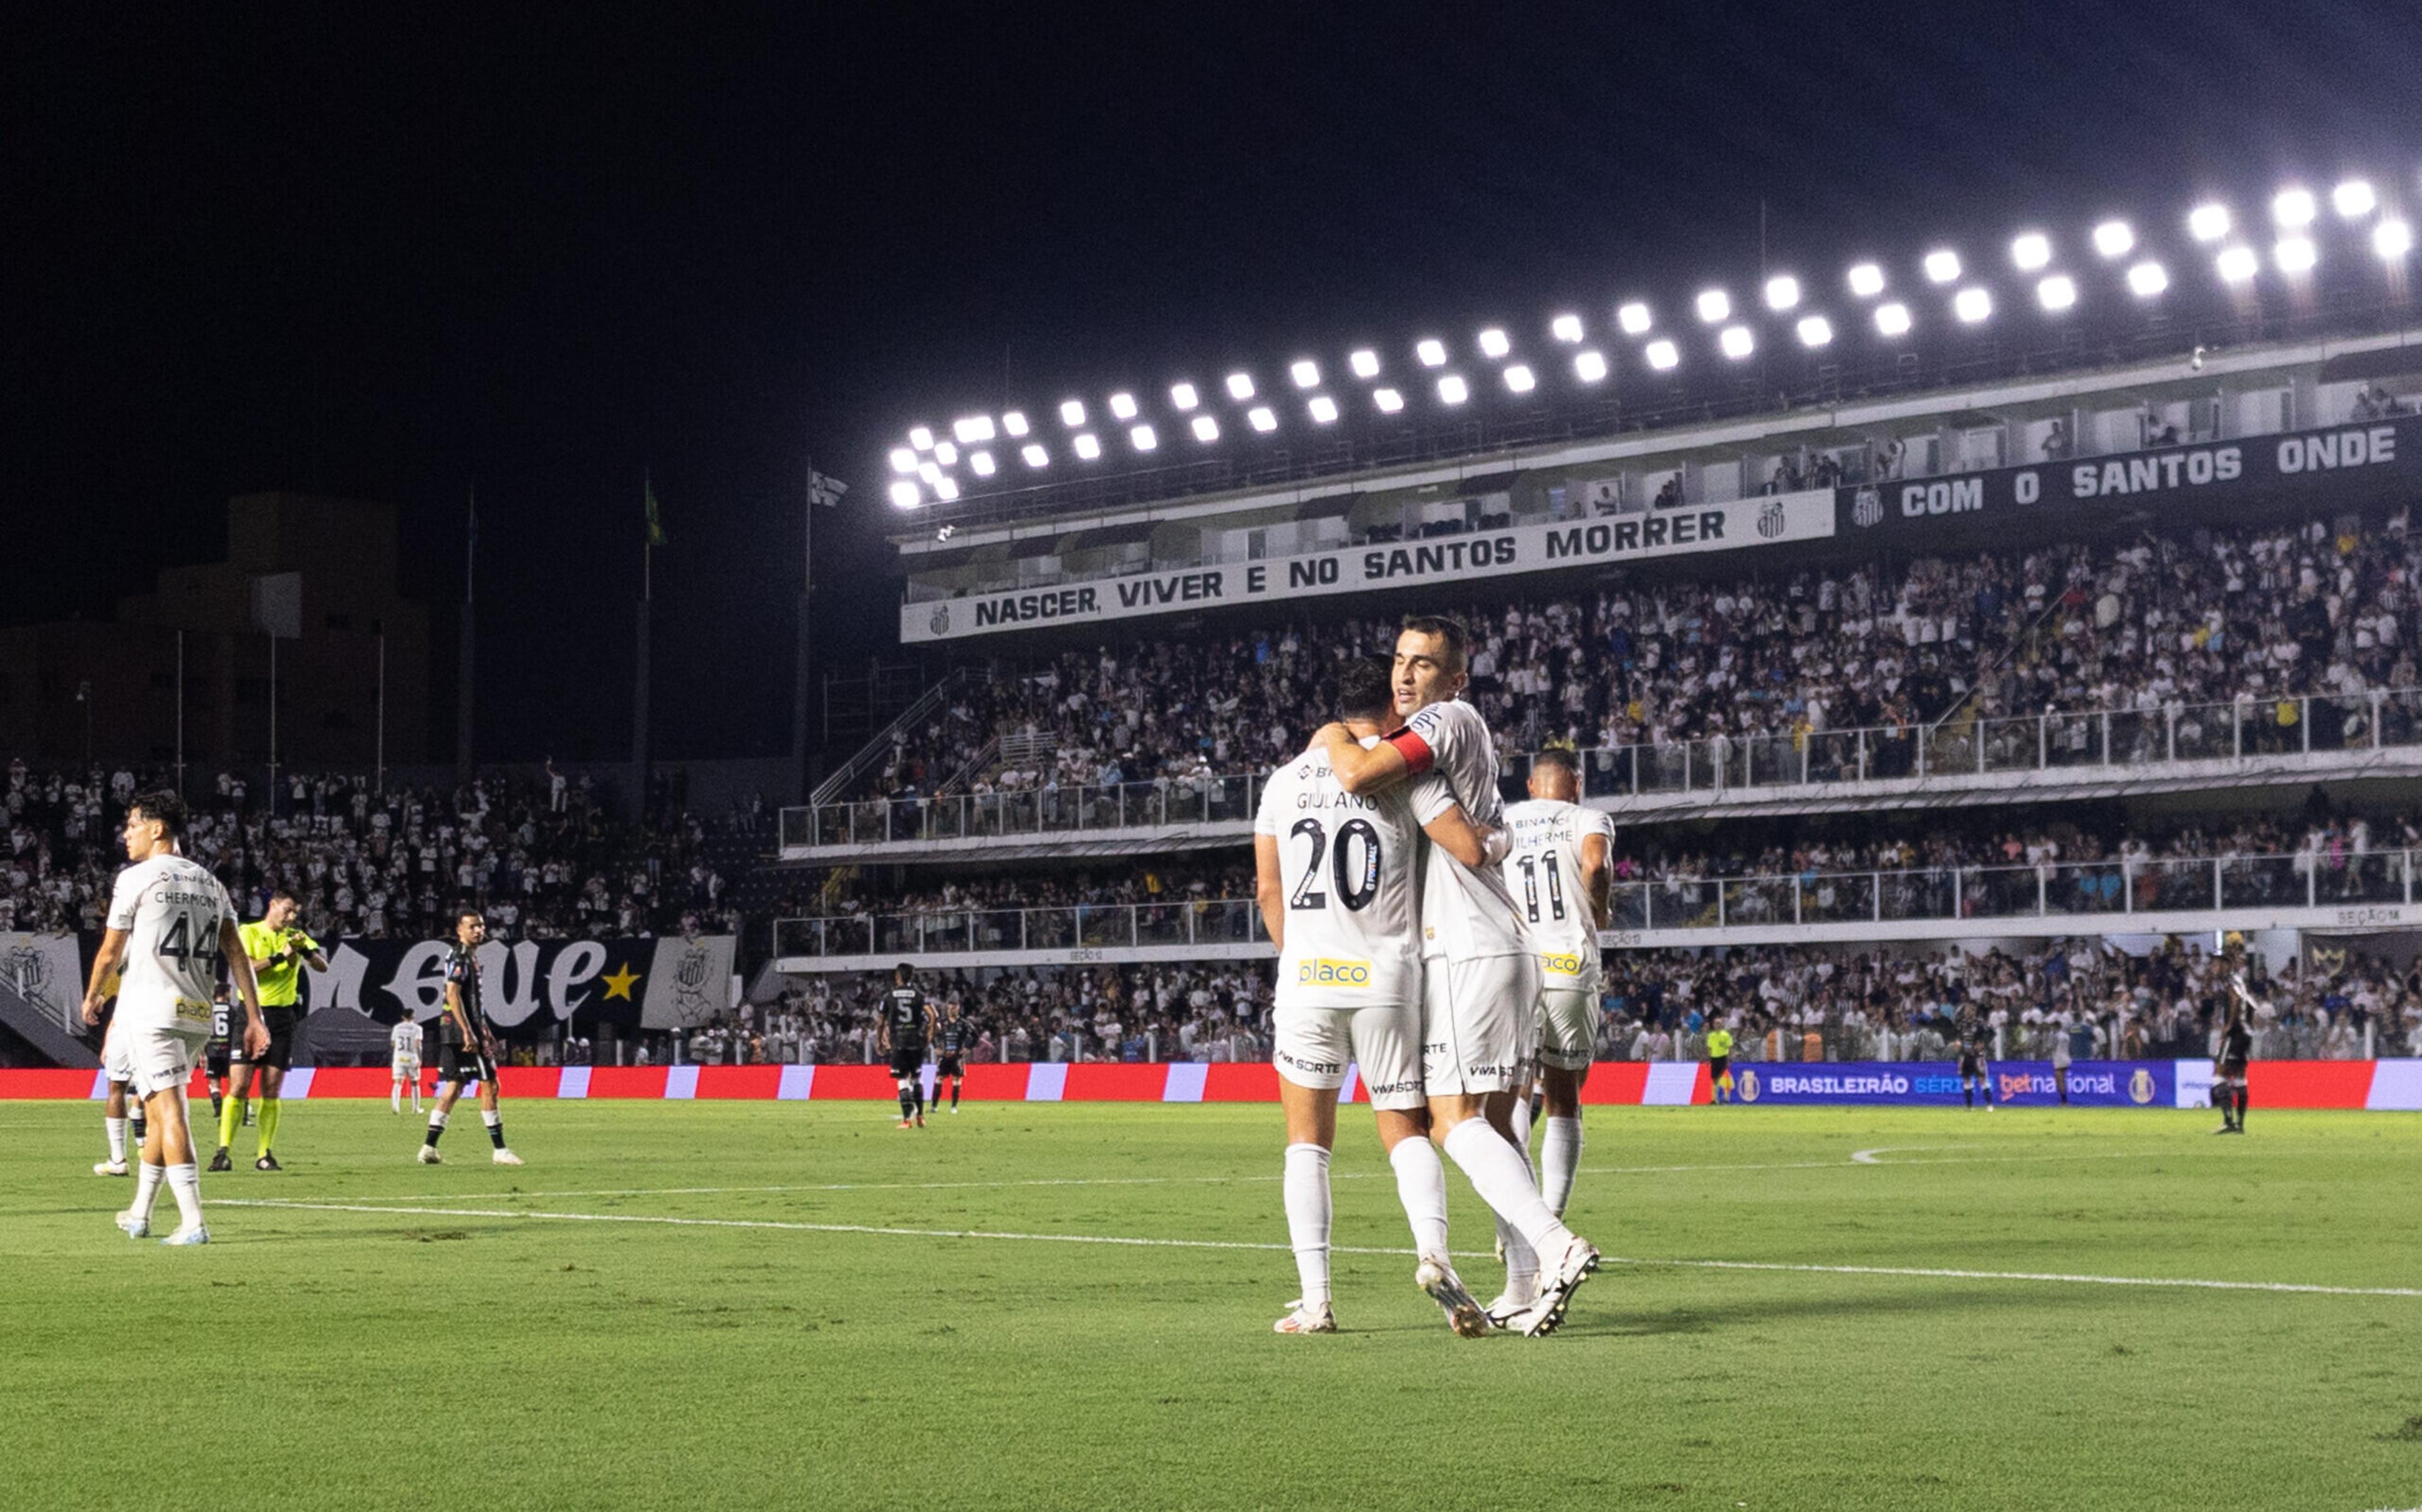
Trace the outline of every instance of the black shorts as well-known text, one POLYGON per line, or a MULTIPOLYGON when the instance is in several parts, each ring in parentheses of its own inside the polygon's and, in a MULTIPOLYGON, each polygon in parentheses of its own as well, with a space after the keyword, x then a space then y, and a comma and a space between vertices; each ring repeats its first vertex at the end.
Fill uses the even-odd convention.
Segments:
POLYGON ((889 1060, 890 1072, 895 1079, 915 1079, 920 1071, 925 1056, 924 1046, 895 1046, 889 1060))
POLYGON ((440 1043, 438 1081, 464 1086, 475 1081, 485 1081, 493 1086, 495 1081, 495 1068, 484 1053, 477 1048, 440 1043))
POLYGON ((229 1076, 230 1044, 225 1039, 212 1039, 207 1046, 205 1055, 205 1068, 208 1075, 224 1082, 229 1076))
POLYGON ((1711 1082, 1720 1080, 1727 1073, 1730 1057, 1726 1055, 1709 1057, 1708 1063, 1711 1082))
POLYGON ((2243 1061, 2223 1061, 2217 1064, 2215 1072, 2216 1078, 2234 1082, 2243 1080, 2247 1073, 2247 1063, 2243 1061))
POLYGON ((952 1053, 944 1053, 936 1058, 936 1077, 948 1077, 958 1078, 964 1076, 963 1059, 961 1055, 952 1053))
POLYGON ((270 1037, 269 1045, 258 1058, 249 1058, 253 1066, 285 1071, 292 1067, 293 1040, 300 1018, 291 1011, 264 1007, 262 1018, 270 1037))
POLYGON ((1958 1076, 1963 1080, 1982 1080, 1987 1074, 1982 1064, 1972 1060, 1964 1060, 1959 1063, 1958 1076))

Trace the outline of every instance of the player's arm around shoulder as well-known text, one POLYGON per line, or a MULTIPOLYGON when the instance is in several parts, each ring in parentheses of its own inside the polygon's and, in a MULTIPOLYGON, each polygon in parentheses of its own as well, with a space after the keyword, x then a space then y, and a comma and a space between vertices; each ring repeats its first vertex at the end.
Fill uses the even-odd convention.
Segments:
MULTIPOLYGON (((1414 773, 1415 769, 1406 753, 1388 738, 1370 747, 1363 747, 1344 724, 1331 722, 1317 731, 1313 742, 1324 750, 1337 781, 1350 795, 1362 796, 1380 791, 1414 773)), ((1419 747, 1426 756, 1427 747, 1419 747)))

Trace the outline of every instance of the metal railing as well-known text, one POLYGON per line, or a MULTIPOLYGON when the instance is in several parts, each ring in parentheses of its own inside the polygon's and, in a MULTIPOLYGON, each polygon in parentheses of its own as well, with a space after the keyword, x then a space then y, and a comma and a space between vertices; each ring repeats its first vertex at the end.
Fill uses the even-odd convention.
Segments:
MULTIPOLYGON (((2348 694, 1979 718, 1961 728, 1927 731, 1919 724, 1587 748, 1579 753, 1584 798, 1703 793, 1722 796, 1758 789, 2031 772, 2151 772, 2186 762, 2266 760, 2333 753, 2422 747, 2422 688, 2348 694)), ((1017 836, 1249 820, 1256 808, 1262 773, 1240 774, 786 808, 781 812, 781 844, 787 849, 1017 836)), ((1508 775, 1519 779, 1527 764, 1519 757, 1508 763, 1508 775)))
POLYGON ((937 954, 1245 944, 1266 941, 1255 903, 1250 899, 1187 900, 1146 904, 1083 904, 1037 908, 974 909, 920 913, 793 918, 774 921, 775 957, 910 957, 937 954))

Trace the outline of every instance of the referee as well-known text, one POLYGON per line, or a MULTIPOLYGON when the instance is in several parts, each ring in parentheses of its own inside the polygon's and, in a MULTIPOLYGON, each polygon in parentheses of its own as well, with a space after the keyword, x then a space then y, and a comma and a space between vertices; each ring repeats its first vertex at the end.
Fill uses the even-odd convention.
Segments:
POLYGON ((495 1164, 518 1166, 525 1162, 506 1145, 497 1098, 495 1060, 498 1046, 493 1025, 485 1012, 476 952, 485 939, 484 918, 477 909, 465 908, 458 912, 455 945, 448 957, 445 976, 445 1008, 439 1019, 440 1065, 436 1099, 417 1159, 423 1164, 440 1163, 437 1146, 458 1098, 475 1081, 482 1117, 494 1147, 492 1158, 495 1164))
POLYGON ((256 1061, 242 1058, 240 1046, 230 1045, 231 1058, 220 1110, 218 1147, 208 1168, 212 1172, 230 1171, 229 1146, 244 1121, 250 1083, 257 1069, 260 1085, 256 1170, 268 1173, 282 1169, 273 1153, 281 1112, 282 1080, 292 1062, 292 1040, 302 1014, 299 1005, 300 969, 305 965, 323 974, 329 967, 321 944, 294 925, 300 907, 291 893, 273 892, 262 919, 239 926, 238 933, 259 986, 262 1019, 270 1036, 269 1046, 256 1061))
POLYGON ((1734 1044, 1734 1036, 1720 1021, 1710 1024, 1706 1040, 1713 1102, 1720 1103, 1731 1101, 1735 1088, 1734 1080, 1729 1068, 1734 1044))

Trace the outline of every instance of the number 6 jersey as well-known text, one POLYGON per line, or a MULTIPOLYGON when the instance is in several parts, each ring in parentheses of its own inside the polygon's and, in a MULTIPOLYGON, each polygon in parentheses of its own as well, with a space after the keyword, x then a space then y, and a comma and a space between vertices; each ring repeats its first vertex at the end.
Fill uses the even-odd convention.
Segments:
POLYGON ((1277 1008, 1350 1008, 1413 1003, 1419 991, 1419 848, 1423 838, 1414 814, 1413 787, 1399 786, 1376 796, 1349 795, 1336 779, 1324 750, 1314 747, 1271 773, 1264 785, 1254 832, 1278 842, 1285 923, 1275 996, 1277 1008))
POLYGON ((1517 920, 1541 964, 1543 984, 1550 988, 1595 986, 1600 979, 1600 948, 1588 900, 1581 886, 1583 843, 1591 834, 1607 837, 1606 864, 1612 865, 1613 839, 1612 818, 1604 812, 1564 801, 1530 799, 1506 806, 1502 818, 1513 848, 1500 866, 1514 901, 1517 920))

